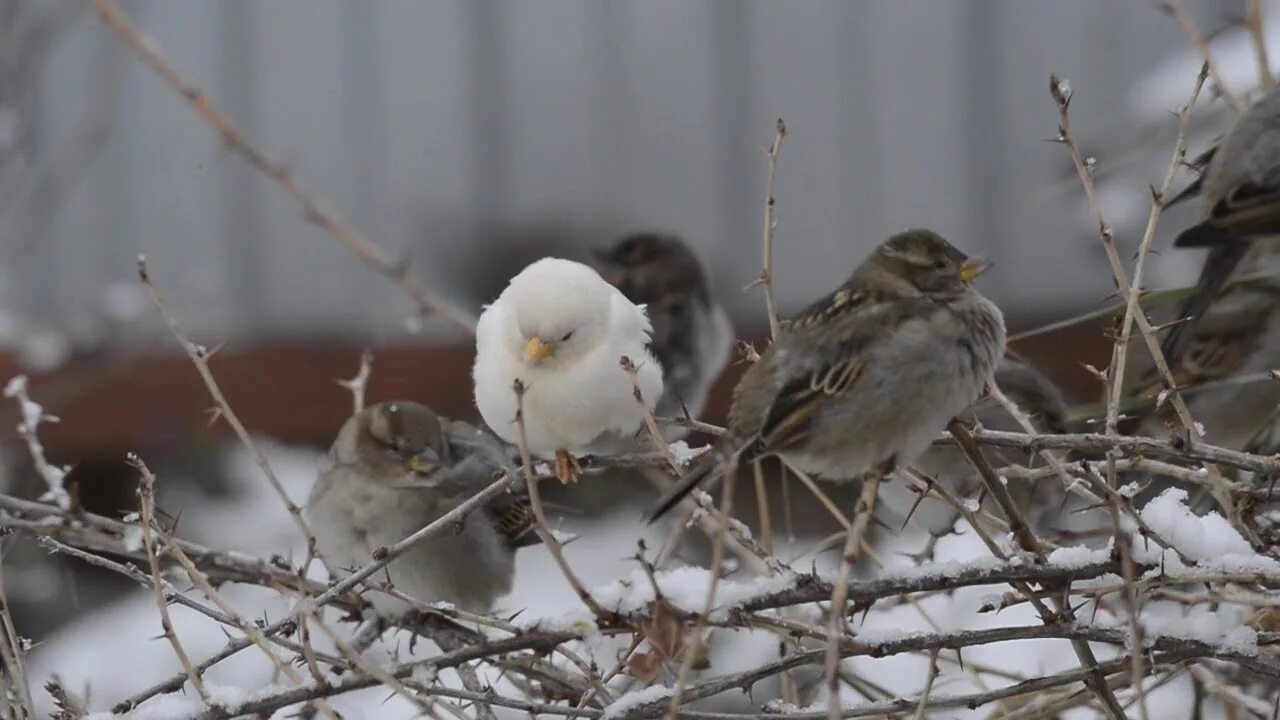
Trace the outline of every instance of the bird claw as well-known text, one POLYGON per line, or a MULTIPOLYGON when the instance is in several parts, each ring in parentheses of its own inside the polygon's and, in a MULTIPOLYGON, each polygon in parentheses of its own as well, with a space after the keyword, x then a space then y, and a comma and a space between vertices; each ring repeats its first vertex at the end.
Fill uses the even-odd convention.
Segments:
POLYGON ((583 476, 583 470, 581 465, 577 459, 568 451, 564 449, 556 450, 554 463, 555 475, 562 484, 576 483, 579 477, 583 476))

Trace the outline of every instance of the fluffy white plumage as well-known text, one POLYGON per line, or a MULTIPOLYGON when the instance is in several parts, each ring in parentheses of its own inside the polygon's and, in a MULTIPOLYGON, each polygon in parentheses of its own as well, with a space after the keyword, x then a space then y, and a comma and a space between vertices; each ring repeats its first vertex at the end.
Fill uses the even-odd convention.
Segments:
POLYGON ((624 355, 637 365, 637 379, 644 401, 651 408, 663 392, 662 369, 647 348, 651 327, 644 306, 636 306, 586 264, 546 257, 531 264, 513 278, 498 298, 482 312, 477 329, 477 354, 473 371, 476 404, 487 425, 507 442, 517 443, 515 379, 524 382, 524 423, 529 451, 544 456, 559 451, 588 452, 607 436, 631 436, 640 428, 644 418, 634 397, 630 379, 619 363, 624 355))

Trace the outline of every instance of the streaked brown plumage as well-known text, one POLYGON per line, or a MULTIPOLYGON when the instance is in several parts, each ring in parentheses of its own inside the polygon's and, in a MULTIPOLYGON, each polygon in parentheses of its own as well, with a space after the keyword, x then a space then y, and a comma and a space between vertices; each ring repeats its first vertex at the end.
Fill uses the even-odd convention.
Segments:
POLYGON ((1219 143, 1196 160, 1204 163, 1204 172, 1190 187, 1170 201, 1171 205, 1195 194, 1202 197, 1207 207, 1207 215, 1202 221, 1181 232, 1174 242, 1174 247, 1205 247, 1209 249, 1197 283, 1197 290, 1180 306, 1177 317, 1192 319, 1169 329, 1162 344, 1162 351, 1172 364, 1176 364, 1191 341, 1201 317, 1242 263, 1247 257, 1275 253, 1276 249, 1267 239, 1280 234, 1280 91, 1272 90, 1243 113, 1219 143))
POLYGON ((1004 349, 1005 331, 1000 311, 968 285, 988 264, 968 257, 930 230, 912 230, 893 236, 878 247, 842 286, 797 315, 778 339, 765 350, 737 384, 726 434, 652 510, 650 520, 662 514, 714 471, 768 456, 780 456, 800 469, 828 479, 844 479, 910 462, 922 452, 950 419, 973 403, 982 393, 1004 349))

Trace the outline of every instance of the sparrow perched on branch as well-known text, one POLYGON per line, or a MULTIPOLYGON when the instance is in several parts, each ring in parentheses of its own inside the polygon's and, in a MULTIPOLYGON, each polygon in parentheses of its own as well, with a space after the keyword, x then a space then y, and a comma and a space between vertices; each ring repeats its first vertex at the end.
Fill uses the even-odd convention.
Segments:
POLYGON ((485 422, 499 437, 514 445, 521 443, 516 411, 523 405, 522 421, 528 450, 536 455, 554 455, 557 476, 565 483, 582 473, 573 454, 635 435, 643 423, 643 410, 635 395, 637 387, 645 406, 651 409, 663 391, 662 369, 648 349, 651 327, 647 314, 585 264, 547 257, 527 266, 481 315, 476 331, 477 353, 473 370, 476 404, 485 422), (624 356, 635 365, 635 384, 620 363, 624 356), (518 379, 524 391, 520 401, 514 388, 518 379))
MULTIPOLYGON (((425 406, 405 400, 375 404, 347 420, 323 462, 304 512, 315 535, 318 549, 333 573, 367 565, 376 550, 394 544, 432 522, 493 482, 495 472, 512 468, 506 448, 493 437, 468 424, 441 418, 425 406)), ((389 581, 398 590, 423 602, 446 601, 470 610, 483 611, 510 589, 514 573, 514 549, 537 541, 526 499, 505 493, 466 518, 458 528, 447 529, 416 544, 373 578, 389 581)), ((373 594, 374 607, 385 614, 403 612, 405 603, 384 593, 373 594)))
POLYGON ((1209 251, 1197 282, 1197 290, 1180 306, 1177 317, 1192 319, 1170 328, 1161 348, 1171 365, 1176 364, 1191 342, 1200 319, 1241 264, 1258 264, 1254 256, 1277 254, 1271 242, 1257 242, 1280 234, 1280 91, 1272 90, 1241 115, 1219 143, 1195 160, 1204 170, 1200 177, 1165 207, 1197 195, 1203 198, 1208 209, 1205 219, 1180 233, 1174 242, 1174 247, 1208 247, 1209 251))
POLYGON ((979 258, 970 258, 933 232, 917 229, 894 235, 878 247, 839 288, 802 312, 746 372, 736 387, 726 434, 652 509, 649 520, 656 519, 715 471, 770 456, 778 456, 802 470, 829 479, 853 478, 867 471, 886 472, 915 460, 955 416, 981 397, 1005 348, 1005 326, 999 309, 969 285, 990 265, 979 258))
MULTIPOLYGON (((663 369, 663 392, 655 407, 655 414, 666 417, 700 417, 712 385, 728 360, 733 340, 733 330, 726 312, 712 297, 707 272, 703 264, 686 243, 676 236, 639 232, 622 238, 609 248, 597 253, 597 258, 604 267, 604 276, 632 302, 644 306, 653 327, 650 348, 663 369)), ((680 427, 664 428, 668 440, 674 440, 685 433, 680 427)))
MULTIPOLYGON (((1036 368, 1009 352, 999 361, 994 374, 994 383, 1028 418, 1038 432, 1058 434, 1066 432, 1066 407, 1060 389, 1036 368)), ((919 495, 901 483, 881 484, 880 498, 884 505, 901 517, 936 534, 951 529, 958 515, 956 511, 939 498, 927 498, 921 501, 919 495)), ((912 464, 925 475, 944 483, 961 497, 975 497, 982 491, 982 483, 971 463, 959 448, 947 445, 934 445, 912 464)), ((1058 509, 1064 491, 1058 479, 1039 483, 1011 482, 1009 488, 1014 498, 1033 521, 1058 509)), ((984 396, 959 417, 974 417, 984 429, 1023 432, 1022 426, 992 397, 984 396)), ((1023 463, 1029 461, 1025 453, 986 453, 996 469, 1005 465, 1000 458, 1023 463)))

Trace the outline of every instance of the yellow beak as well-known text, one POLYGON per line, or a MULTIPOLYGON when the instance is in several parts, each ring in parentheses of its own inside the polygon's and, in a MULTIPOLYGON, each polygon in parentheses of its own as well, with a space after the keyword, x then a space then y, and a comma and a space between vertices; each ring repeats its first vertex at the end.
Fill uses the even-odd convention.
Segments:
POLYGON ((523 356, 526 361, 535 364, 540 363, 552 355, 552 348, 539 337, 535 336, 528 339, 523 348, 523 356))
POLYGON ((976 257, 970 257, 961 264, 958 271, 958 275, 961 280, 966 283, 971 282, 989 269, 994 264, 984 258, 976 257))
POLYGON ((417 474, 424 475, 431 474, 435 468, 425 461, 420 456, 416 455, 410 458, 408 464, 411 471, 417 474))

